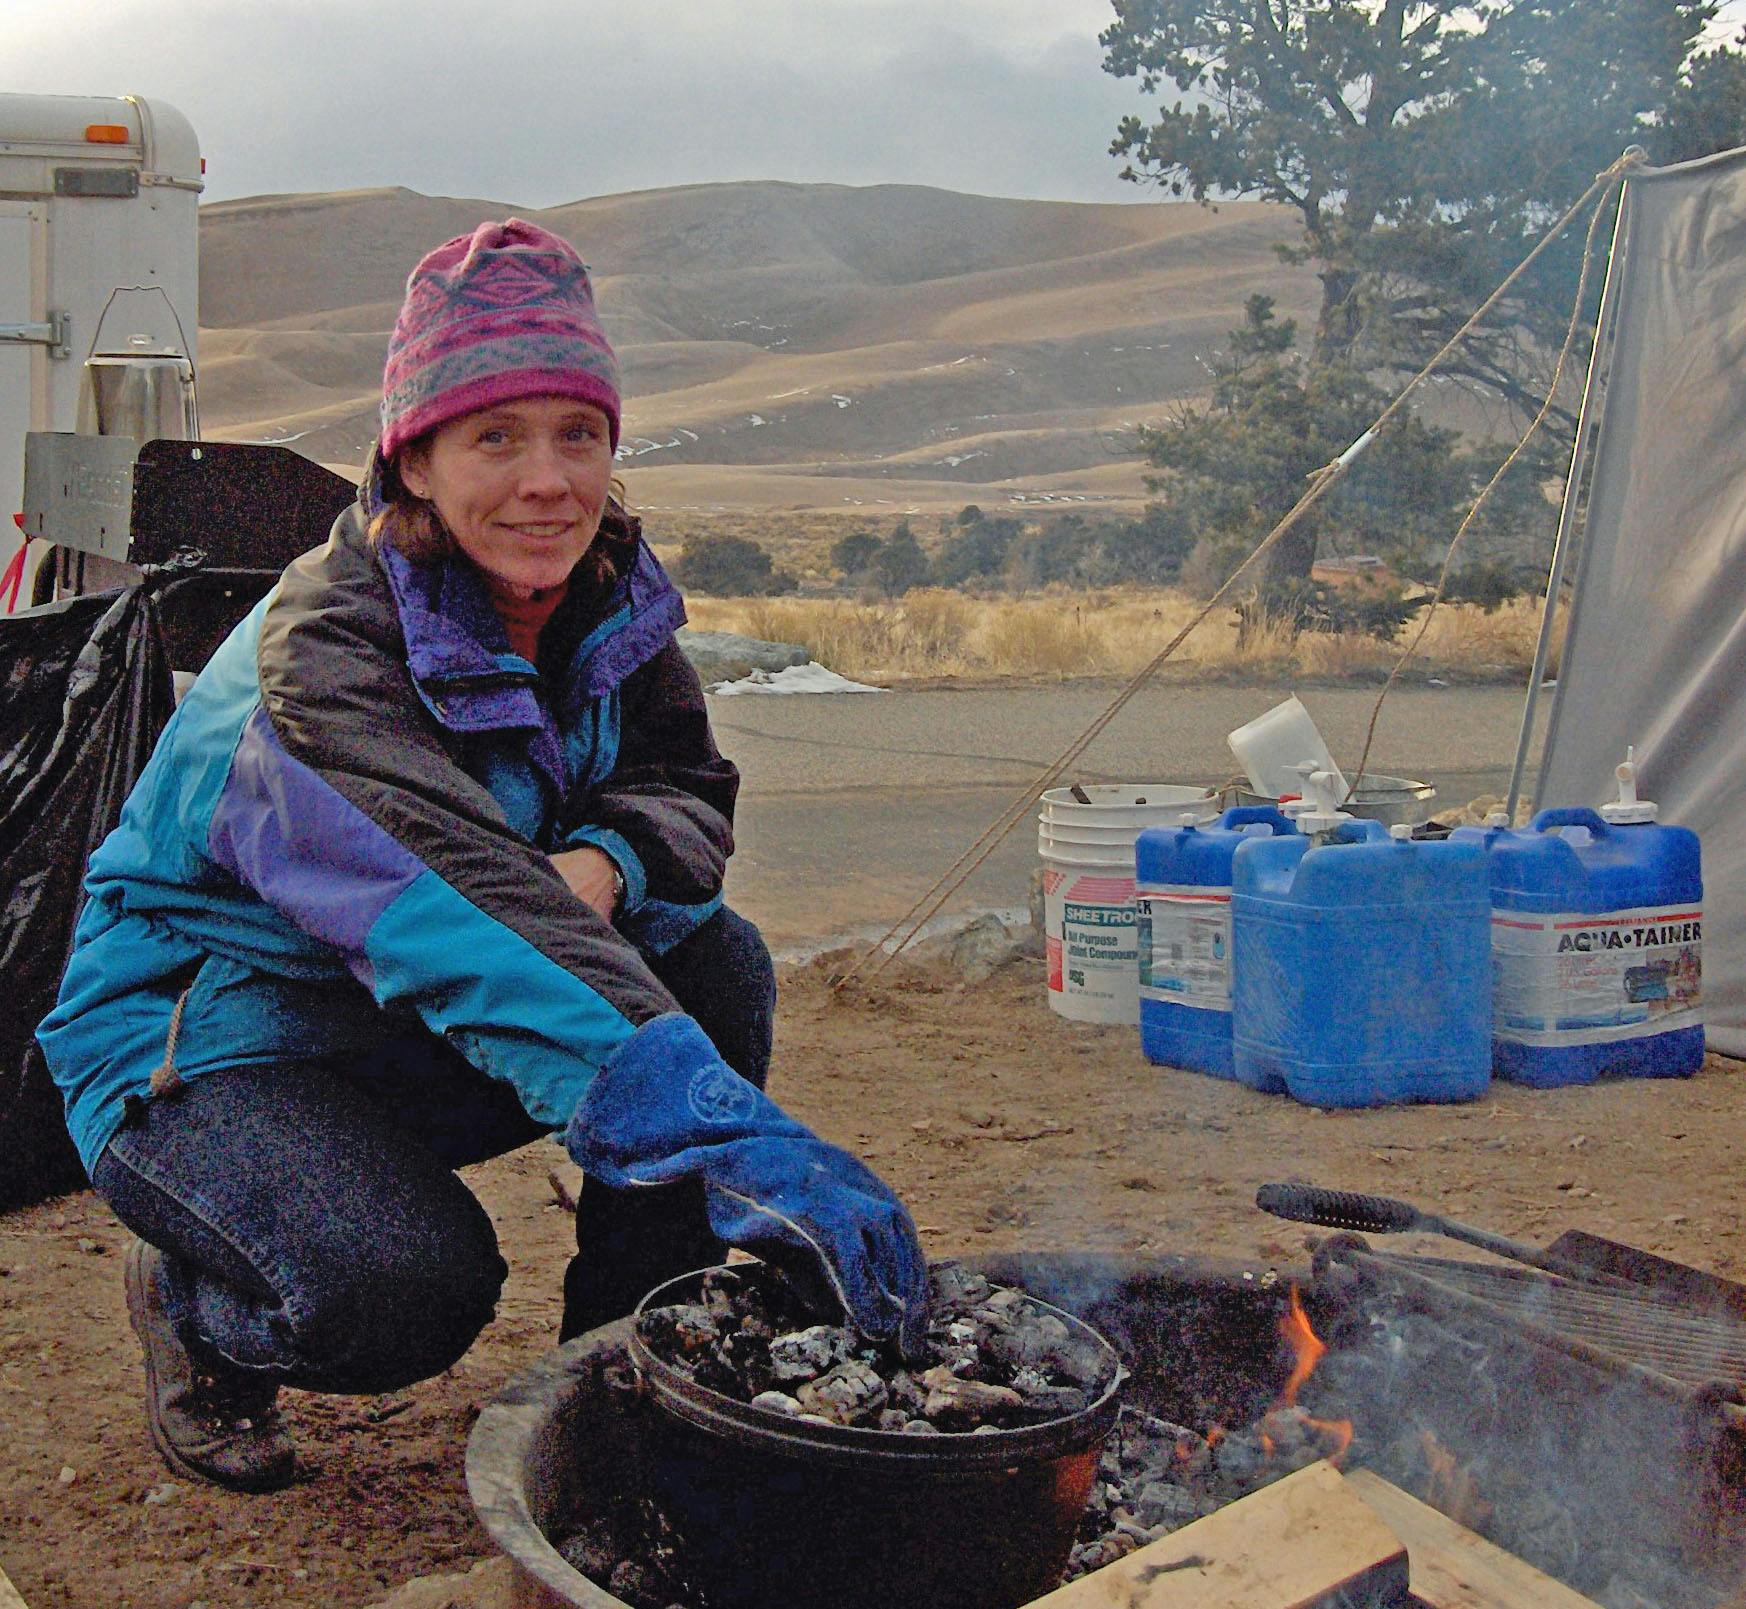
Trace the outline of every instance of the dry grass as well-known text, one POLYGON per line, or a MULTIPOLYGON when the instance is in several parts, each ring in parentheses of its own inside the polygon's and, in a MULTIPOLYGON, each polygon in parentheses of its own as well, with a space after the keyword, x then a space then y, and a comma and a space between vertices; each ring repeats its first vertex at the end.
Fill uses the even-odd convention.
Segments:
MULTIPOLYGON (((806 645, 813 658, 846 676, 875 681, 947 676, 1130 676, 1139 670, 1189 621, 1200 606, 1191 596, 1173 590, 1128 588, 1085 592, 1055 591, 1018 599, 985 599, 927 588, 890 602, 866 603, 842 599, 715 599, 694 595, 688 599, 693 625, 806 645)), ((1316 679, 1379 678, 1392 666, 1402 646, 1357 635, 1293 634, 1283 622, 1265 620, 1240 634, 1234 610, 1220 608, 1176 652, 1177 671, 1216 677, 1292 675, 1316 679)), ((1433 618, 1412 669, 1464 679, 1523 675, 1531 664, 1538 624, 1538 604, 1520 599, 1488 616, 1472 605, 1444 605, 1433 618)))

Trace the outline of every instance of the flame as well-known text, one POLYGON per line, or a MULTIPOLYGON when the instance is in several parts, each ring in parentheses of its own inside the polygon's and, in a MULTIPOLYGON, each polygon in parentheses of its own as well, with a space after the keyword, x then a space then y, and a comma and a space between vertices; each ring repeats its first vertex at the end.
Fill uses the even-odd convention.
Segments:
MULTIPOLYGON (((1350 1420, 1321 1420, 1302 1412, 1296 1400, 1299 1392, 1329 1348, 1312 1329, 1296 1286, 1291 1287, 1287 1312, 1280 1318, 1280 1333, 1292 1350, 1295 1364, 1282 1392, 1254 1427, 1263 1455, 1272 1460, 1279 1444, 1275 1431, 1285 1434, 1279 1424, 1269 1426, 1269 1419, 1285 1410, 1298 1410, 1297 1423, 1319 1437, 1324 1446, 1323 1457, 1337 1465, 1350 1448, 1355 1434, 1350 1420)), ((1228 1434, 1226 1426, 1215 1424, 1206 1429, 1204 1440, 1207 1448, 1215 1448, 1228 1434)), ((1192 1449, 1178 1447, 1177 1458, 1185 1460, 1192 1456, 1192 1449)), ((1294 1431, 1290 1439, 1297 1440, 1302 1431, 1294 1431)))
MULTIPOLYGON (((1327 1345, 1315 1334, 1303 1307, 1298 1287, 1294 1285, 1290 1291, 1287 1311, 1280 1319, 1280 1333, 1294 1353, 1294 1367, 1280 1395, 1278 1407, 1296 1407, 1298 1394, 1328 1350, 1327 1345)), ((1326 1456, 1336 1464, 1349 1449, 1353 1439, 1353 1426, 1349 1420, 1322 1420, 1306 1416, 1305 1423, 1332 1445, 1326 1456)))
POLYGON ((1280 1321, 1280 1333, 1294 1353, 1295 1366, 1282 1391, 1280 1401, 1284 1406, 1296 1406, 1298 1393, 1327 1351, 1327 1347, 1314 1332, 1305 1313, 1298 1288, 1294 1285, 1290 1290, 1288 1310, 1280 1321))

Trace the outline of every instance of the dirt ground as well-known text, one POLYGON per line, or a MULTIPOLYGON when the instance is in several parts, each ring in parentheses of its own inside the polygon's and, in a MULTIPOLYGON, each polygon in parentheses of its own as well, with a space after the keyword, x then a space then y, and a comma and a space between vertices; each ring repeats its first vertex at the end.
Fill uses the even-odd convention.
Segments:
MULTIPOLYGON (((1273 1267, 1301 1261, 1304 1234, 1253 1209, 1257 1184, 1288 1177, 1406 1197, 1449 1216, 1537 1240, 1578 1225, 1735 1277, 1746 1275, 1746 1225, 1734 1179, 1746 1134, 1735 1064, 1713 1058, 1698 1078, 1538 1093, 1502 1085, 1475 1105, 1326 1114, 1230 1084, 1145 1064, 1133 1031, 1069 1024, 1048 1011, 1040 962, 1018 962, 978 985, 891 967, 874 985, 833 997, 820 964, 785 975, 773 1089, 793 1111, 864 1157, 907 1197, 932 1254, 1033 1247, 1211 1252, 1273 1267)), ((513 1272, 496 1320, 458 1368, 393 1399, 286 1398, 304 1456, 304 1479, 285 1493, 250 1499, 175 1481, 148 1445, 139 1411, 140 1360, 122 1308, 122 1232, 98 1199, 83 1194, 0 1219, 0 1562, 31 1608, 184 1609, 273 1604, 369 1606, 412 1577, 466 1568, 494 1551, 470 1509, 462 1482, 465 1439, 482 1400, 556 1341, 559 1276, 571 1230, 547 1174, 571 1186, 576 1172, 556 1145, 542 1144, 472 1171, 468 1179, 492 1213, 513 1272)))

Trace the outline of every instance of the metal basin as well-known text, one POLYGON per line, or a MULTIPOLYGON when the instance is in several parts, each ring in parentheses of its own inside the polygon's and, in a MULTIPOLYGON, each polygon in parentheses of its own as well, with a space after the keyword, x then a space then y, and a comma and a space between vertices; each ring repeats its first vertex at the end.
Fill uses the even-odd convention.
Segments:
MULTIPOLYGON (((1366 773, 1364 780, 1351 801, 1342 806, 1347 812, 1359 818, 1375 820, 1386 826, 1398 824, 1419 825, 1430 818, 1436 794, 1435 786, 1411 779, 1376 773, 1366 773)), ((1240 805, 1265 805, 1277 803, 1272 799, 1243 788, 1235 790, 1235 802, 1240 805)))

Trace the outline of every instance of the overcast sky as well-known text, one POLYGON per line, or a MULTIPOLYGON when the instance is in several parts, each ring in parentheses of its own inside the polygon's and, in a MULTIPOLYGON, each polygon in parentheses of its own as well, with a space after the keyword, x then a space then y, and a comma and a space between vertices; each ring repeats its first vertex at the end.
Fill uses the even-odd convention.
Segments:
POLYGON ((208 197, 390 185, 539 206, 632 189, 754 177, 863 184, 894 180, 1011 197, 1144 201, 1153 193, 1120 181, 1107 148, 1121 114, 1142 105, 1135 82, 1104 74, 1096 35, 1113 14, 1103 0, 506 0, 5 0, 6 48, 0 59, 0 91, 160 96, 190 117, 208 160, 208 197))
MULTIPOLYGON (((1113 15, 1108 0, 130 0, 0 0, 7 22, 0 91, 156 95, 191 119, 209 163, 207 197, 388 185, 537 206, 634 189, 749 178, 850 183, 909 182, 1004 196, 1107 201, 1151 200, 1158 192, 1121 182, 1107 147, 1122 113, 1145 107, 1135 82, 1104 74, 1096 35, 1113 15)), ((1746 24, 1746 0, 1724 0, 1718 33, 1746 24)))

